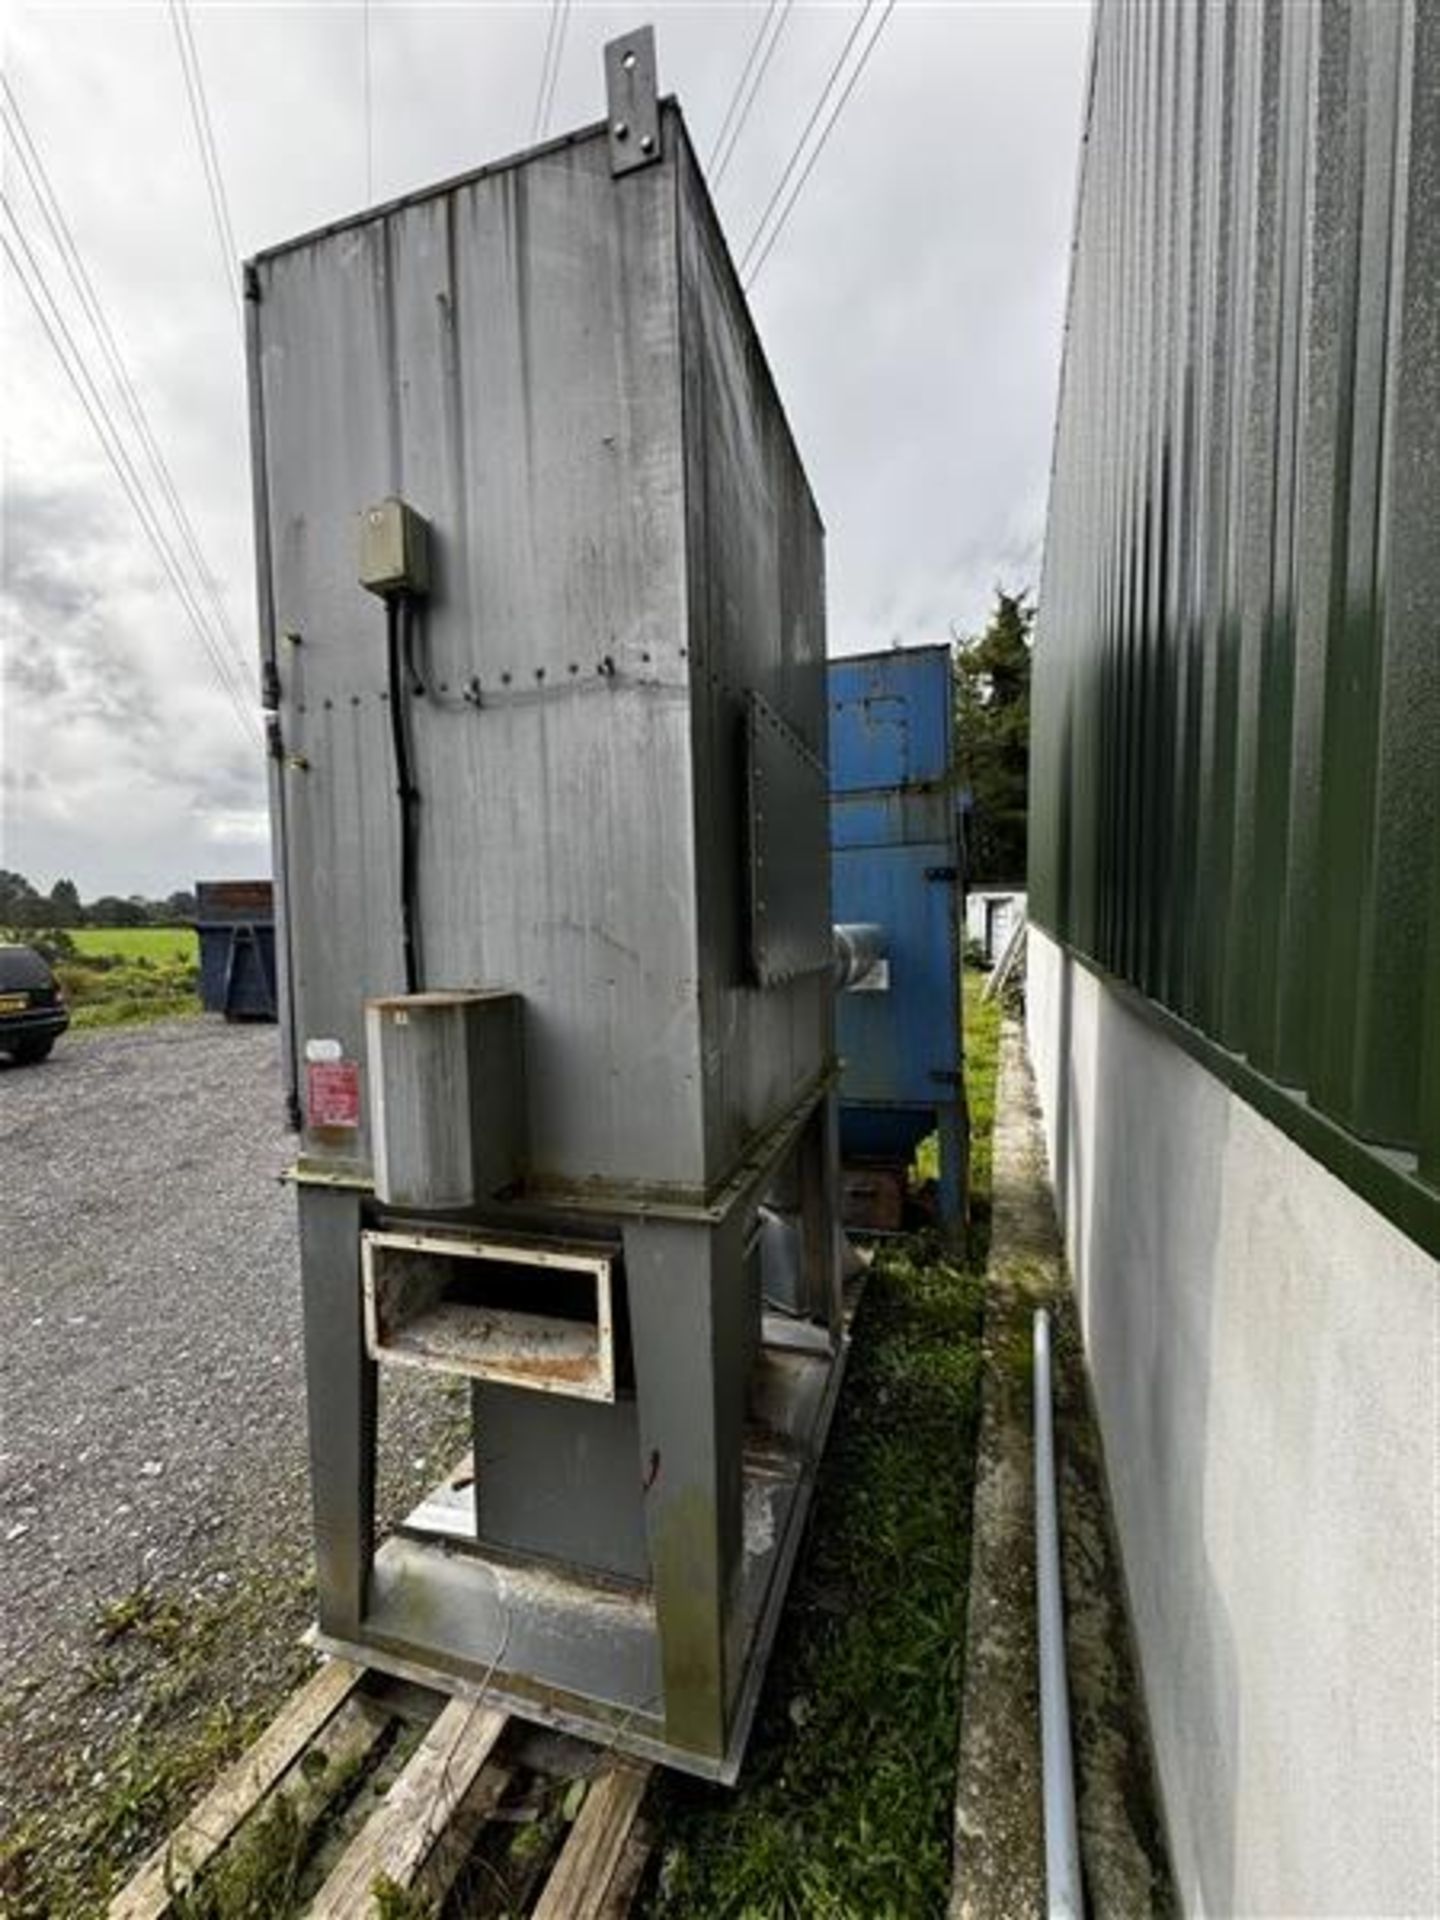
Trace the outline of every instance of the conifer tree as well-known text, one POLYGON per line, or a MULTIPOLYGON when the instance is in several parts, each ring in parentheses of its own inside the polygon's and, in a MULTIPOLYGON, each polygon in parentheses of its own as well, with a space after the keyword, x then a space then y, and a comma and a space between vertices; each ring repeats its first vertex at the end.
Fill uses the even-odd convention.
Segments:
POLYGON ((1026 871, 1031 649, 1035 610, 1026 590, 1012 594, 997 586, 995 608, 982 635, 955 638, 954 667, 957 742, 961 782, 970 799, 966 823, 968 883, 1023 883, 1026 871))

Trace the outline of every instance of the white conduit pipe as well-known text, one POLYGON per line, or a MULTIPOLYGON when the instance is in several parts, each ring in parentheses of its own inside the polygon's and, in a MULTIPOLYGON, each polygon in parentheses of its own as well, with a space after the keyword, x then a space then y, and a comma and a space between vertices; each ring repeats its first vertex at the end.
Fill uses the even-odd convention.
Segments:
POLYGON ((1047 1907, 1050 1920, 1083 1920, 1083 1899, 1080 1876, 1067 1685, 1052 1420, 1050 1316, 1041 1308, 1034 1318, 1034 1413, 1039 1657, 1047 1907))

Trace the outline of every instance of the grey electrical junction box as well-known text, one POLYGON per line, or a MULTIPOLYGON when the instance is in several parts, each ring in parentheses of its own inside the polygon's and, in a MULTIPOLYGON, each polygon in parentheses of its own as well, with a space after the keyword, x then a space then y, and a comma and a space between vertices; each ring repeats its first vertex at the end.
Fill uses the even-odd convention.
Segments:
POLYGON ((401 591, 420 597, 428 592, 430 583, 427 523, 422 517, 401 499, 391 497, 365 510, 359 515, 360 533, 359 581, 362 586, 383 597, 401 591))
POLYGON ((612 114, 572 136, 261 254, 247 275, 261 608, 284 754, 272 763, 272 815, 285 916, 283 1032, 303 1121, 298 1185, 320 1645, 371 1664, 504 1701, 516 1711, 721 1780, 737 1771, 843 1369, 828 851, 823 530, 678 106, 656 99, 645 36, 611 48, 612 114), (376 1549, 374 1496, 377 1368, 466 1381, 472 1396, 473 1468, 441 1485, 376 1549), (365 589, 416 591, 416 525, 401 499, 422 504, 439 567, 404 626, 414 670, 390 685, 385 613, 365 589), (784 1316, 762 1301, 761 1203, 783 1211, 796 1253, 784 1316), (423 992, 405 997, 406 921, 423 992), (383 501, 363 535, 357 580, 354 516, 383 501))

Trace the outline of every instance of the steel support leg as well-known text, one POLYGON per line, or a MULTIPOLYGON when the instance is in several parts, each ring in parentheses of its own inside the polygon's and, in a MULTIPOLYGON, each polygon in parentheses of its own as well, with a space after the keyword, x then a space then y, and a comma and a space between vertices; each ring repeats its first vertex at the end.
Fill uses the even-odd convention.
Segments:
POLYGON ((937 1114, 939 1141, 939 1207, 941 1223, 947 1235, 955 1238, 962 1232, 967 1217, 968 1159, 968 1112, 962 1100, 939 1108, 937 1114))
POLYGON ((831 1092, 823 1097, 805 1125, 797 1150, 802 1224, 802 1311, 828 1326, 838 1341, 842 1324, 841 1245, 842 1232, 837 1097, 831 1092))
POLYGON ((660 1642, 666 1739, 718 1759, 726 1750, 731 1695, 739 1671, 743 1431, 747 1362, 755 1341, 746 1319, 759 1310, 742 1278, 743 1209, 738 1208, 716 1226, 643 1219, 625 1224, 624 1243, 638 1398, 641 1479, 660 1642))
POLYGON ((302 1186, 299 1196, 305 1356, 319 1625, 322 1631, 348 1640, 359 1637, 366 1604, 374 1543, 376 1427, 376 1366, 365 1353, 359 1261, 360 1201, 354 1192, 302 1186))

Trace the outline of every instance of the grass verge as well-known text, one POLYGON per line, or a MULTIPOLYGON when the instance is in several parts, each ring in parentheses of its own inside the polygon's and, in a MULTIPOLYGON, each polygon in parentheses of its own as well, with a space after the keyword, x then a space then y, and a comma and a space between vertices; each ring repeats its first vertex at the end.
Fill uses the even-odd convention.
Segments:
POLYGON ((141 1023, 198 1013, 198 945, 193 929, 143 926, 139 928, 84 928, 43 932, 24 930, 0 936, 36 946, 51 962, 70 1008, 72 1029, 77 1031, 141 1023))
POLYGON ((44 1790, 15 1828, 0 1839, 0 1913, 7 1920, 85 1920, 101 1912, 126 1872, 258 1733, 278 1701, 313 1663, 296 1642, 307 1613, 309 1586, 294 1566, 256 1574, 221 1591, 139 1588, 113 1599, 90 1623, 95 1651, 80 1683, 88 1697, 114 1698, 123 1715, 117 1739, 75 1740, 40 1760, 44 1790))
POLYGON ((967 1258, 977 1272, 982 1272, 988 1252, 993 1160, 993 1137, 1000 1037, 1003 1011, 998 1001, 982 999, 985 977, 967 968, 964 974, 964 1038, 965 1078, 970 1130, 970 1198, 971 1218, 967 1258))
POLYGON ((71 1031, 81 1032, 198 1015, 202 1010, 194 987, 185 980, 152 979, 128 969, 119 977, 108 977, 101 983, 93 983, 83 969, 63 968, 59 971, 71 1012, 71 1031))
POLYGON ((820 1478, 811 1528, 796 1574, 739 1789, 729 1793, 671 1779, 663 1790, 663 1862, 648 1912, 676 1920, 911 1920, 944 1912, 950 1881, 952 1811, 967 1580, 974 1447, 979 1405, 983 1251, 988 1238, 990 1155, 1000 1010, 981 1005, 967 977, 967 1084, 972 1126, 972 1233, 964 1260, 949 1258, 933 1240, 893 1243, 879 1254, 865 1289, 850 1367, 820 1478))

